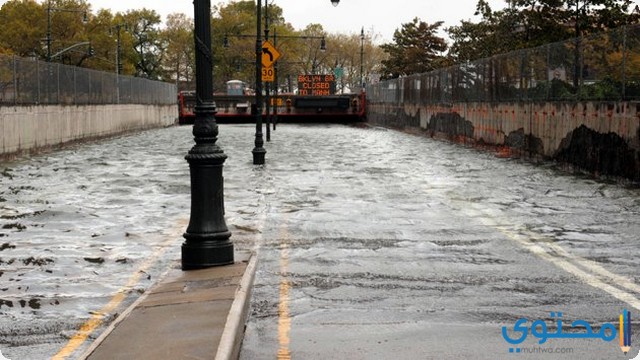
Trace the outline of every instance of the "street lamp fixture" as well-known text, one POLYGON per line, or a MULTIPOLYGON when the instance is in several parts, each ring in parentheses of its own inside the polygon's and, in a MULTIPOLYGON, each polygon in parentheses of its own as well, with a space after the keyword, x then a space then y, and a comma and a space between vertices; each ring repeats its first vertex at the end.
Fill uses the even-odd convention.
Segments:
POLYGON ((68 12, 83 13, 82 23, 84 24, 88 23, 88 13, 84 10, 67 9, 59 8, 55 8, 51 7, 51 0, 48 0, 47 5, 47 31, 45 40, 47 48, 47 62, 51 62, 52 57, 51 50, 52 36, 51 32, 52 22, 51 12, 53 11, 64 12, 68 12))
POLYGON ((185 157, 190 166, 191 196, 191 213, 189 225, 184 235, 185 241, 182 245, 182 270, 198 269, 234 263, 233 243, 229 240, 231 234, 226 225, 224 217, 223 180, 223 165, 227 157, 217 144, 218 128, 215 117, 216 109, 213 99, 213 57, 211 51, 211 0, 194 0, 194 34, 196 66, 196 92, 195 121, 193 127, 195 145, 185 157))
POLYGON ((331 2, 334 7, 338 6, 338 5, 340 1, 341 0, 331 0, 331 2))

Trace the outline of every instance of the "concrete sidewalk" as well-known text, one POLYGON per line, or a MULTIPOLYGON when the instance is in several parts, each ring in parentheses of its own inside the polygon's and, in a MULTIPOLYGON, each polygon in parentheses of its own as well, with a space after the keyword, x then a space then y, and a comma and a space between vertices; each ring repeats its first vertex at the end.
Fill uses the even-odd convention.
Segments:
POLYGON ((256 256, 246 252, 235 252, 235 264, 231 265, 191 271, 173 269, 156 285, 127 309, 91 346, 80 359, 92 360, 109 359, 237 359, 244 330, 256 265, 256 256))

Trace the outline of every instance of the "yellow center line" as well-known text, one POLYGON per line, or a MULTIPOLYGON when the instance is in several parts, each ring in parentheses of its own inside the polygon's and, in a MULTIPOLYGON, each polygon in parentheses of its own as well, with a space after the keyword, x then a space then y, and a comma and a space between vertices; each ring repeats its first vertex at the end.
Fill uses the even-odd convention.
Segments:
POLYGON ((78 330, 58 353, 52 357, 52 360, 61 360, 66 358, 79 348, 87 339, 95 329, 103 323, 104 317, 118 307, 126 298, 132 288, 139 282, 141 277, 146 274, 147 270, 168 250, 169 246, 176 241, 176 234, 178 230, 183 230, 186 225, 186 220, 181 220, 179 226, 176 226, 165 241, 161 243, 158 249, 144 262, 137 269, 131 276, 125 285, 119 289, 109 302, 98 311, 93 314, 78 330))
POLYGON ((281 229, 280 235, 281 239, 280 258, 280 293, 278 311, 279 315, 278 326, 278 331, 279 347, 277 355, 277 360, 287 360, 291 359, 291 355, 289 347, 290 341, 291 320, 289 310, 290 286, 290 282, 288 278, 289 246, 289 235, 285 220, 285 224, 281 229))

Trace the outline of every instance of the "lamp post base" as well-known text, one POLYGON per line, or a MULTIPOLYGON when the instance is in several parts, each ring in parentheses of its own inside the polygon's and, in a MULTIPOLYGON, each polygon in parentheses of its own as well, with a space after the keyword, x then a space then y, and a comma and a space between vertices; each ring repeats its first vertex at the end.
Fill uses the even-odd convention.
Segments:
POLYGON ((253 164, 256 165, 263 165, 265 164, 265 160, 266 150, 263 148, 255 148, 252 150, 253 156, 253 164))
POLYGON ((225 265, 229 265, 234 263, 234 248, 231 241, 205 240, 201 240, 194 242, 189 242, 190 238, 194 237, 199 238, 191 234, 185 233, 184 236, 187 240, 182 246, 182 270, 192 270, 225 265))

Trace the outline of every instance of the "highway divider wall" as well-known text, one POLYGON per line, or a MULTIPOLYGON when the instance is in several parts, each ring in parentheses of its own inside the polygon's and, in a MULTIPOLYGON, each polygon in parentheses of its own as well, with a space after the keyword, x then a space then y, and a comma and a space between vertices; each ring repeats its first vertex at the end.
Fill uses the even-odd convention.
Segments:
POLYGON ((75 142, 102 138, 119 134, 153 128, 170 126, 176 123, 178 111, 176 104, 166 105, 150 105, 120 104, 118 105, 39 105, 15 106, 0 106, 0 159, 9 159, 18 155, 54 148, 58 146, 75 142))
POLYGON ((434 137, 440 137, 459 142, 500 147, 513 155, 559 161, 599 176, 608 175, 640 181, 640 102, 519 102, 505 103, 467 102, 448 104, 417 105, 411 102, 401 103, 375 102, 369 99, 367 107, 367 116, 370 123, 387 127, 405 129, 419 129, 434 137))

